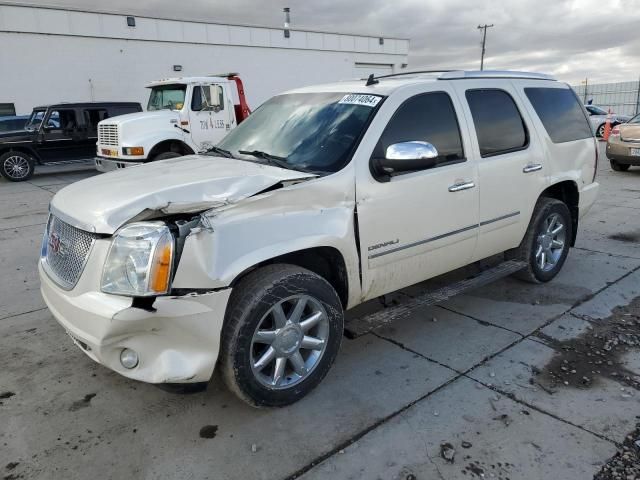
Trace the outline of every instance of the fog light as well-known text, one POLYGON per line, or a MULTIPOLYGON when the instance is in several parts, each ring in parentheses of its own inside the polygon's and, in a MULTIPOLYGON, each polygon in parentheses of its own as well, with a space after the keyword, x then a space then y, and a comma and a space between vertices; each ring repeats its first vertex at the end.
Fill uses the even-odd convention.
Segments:
POLYGON ((120 357, 120 361, 123 367, 127 369, 132 369, 137 366, 139 361, 137 353, 130 349, 126 348, 121 351, 120 357))

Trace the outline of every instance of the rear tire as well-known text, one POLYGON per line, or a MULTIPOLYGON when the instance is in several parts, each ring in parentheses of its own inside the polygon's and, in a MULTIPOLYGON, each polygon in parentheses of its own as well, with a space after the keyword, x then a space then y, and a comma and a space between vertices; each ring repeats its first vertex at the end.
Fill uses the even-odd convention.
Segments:
POLYGON ((629 170, 630 166, 629 164, 622 164, 615 160, 610 160, 610 164, 612 169, 619 172, 624 172, 629 170))
POLYGON ((606 126, 605 128, 605 122, 598 127, 598 128, 596 132, 596 136, 599 138, 603 138, 606 126))
POLYGON ((238 397, 252 406, 279 407, 291 404, 301 399, 317 386, 332 366, 340 347, 344 325, 342 304, 335 290, 325 279, 306 269, 286 264, 276 264, 259 268, 240 280, 233 289, 228 305, 221 337, 220 364, 221 372, 226 384, 238 397))
POLYGON ((560 271, 565 261, 569 251, 573 230, 572 218, 569 210, 565 203, 554 198, 541 197, 536 204, 526 233, 520 245, 514 250, 507 252, 507 256, 512 259, 522 260, 527 263, 526 268, 514 274, 515 277, 530 283, 544 283, 553 279, 560 271))
POLYGON ((0 174, 8 180, 14 182, 25 181, 32 177, 35 169, 35 162, 30 156, 22 152, 14 151, 13 151, 0 155, 0 174))
POLYGON ((157 155, 152 159, 152 161, 156 161, 174 158, 184 156, 179 153, 171 151, 168 152, 164 152, 157 155))

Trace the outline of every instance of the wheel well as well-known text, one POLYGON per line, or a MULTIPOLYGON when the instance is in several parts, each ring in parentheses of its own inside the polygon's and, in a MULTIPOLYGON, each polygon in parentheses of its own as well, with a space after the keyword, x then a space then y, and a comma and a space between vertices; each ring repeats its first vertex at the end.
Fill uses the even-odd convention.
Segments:
POLYGON ((15 147, 5 148, 0 150, 0 155, 13 151, 24 153, 28 155, 34 159, 37 163, 40 163, 40 159, 38 155, 31 149, 27 147, 17 146, 19 147, 15 147))
POLYGON ((549 187, 544 191, 542 192, 541 197, 555 198, 566 204, 571 214, 572 220, 572 233, 571 246, 575 246, 579 216, 579 192, 576 183, 572 181, 563 181, 549 187))
POLYGON ((244 271, 233 280, 231 284, 232 288, 242 278, 252 271, 263 266, 278 263, 284 263, 298 266, 309 270, 319 275, 329 282, 336 291, 344 307, 346 307, 348 299, 348 279, 346 267, 344 259, 341 253, 336 249, 332 247, 315 247, 289 253, 266 260, 244 271))
POLYGON ((151 160, 156 156, 161 153, 170 152, 175 152, 181 155, 187 155, 195 153, 187 144, 181 141, 177 140, 167 140, 159 143, 152 148, 147 157, 147 158, 151 160))

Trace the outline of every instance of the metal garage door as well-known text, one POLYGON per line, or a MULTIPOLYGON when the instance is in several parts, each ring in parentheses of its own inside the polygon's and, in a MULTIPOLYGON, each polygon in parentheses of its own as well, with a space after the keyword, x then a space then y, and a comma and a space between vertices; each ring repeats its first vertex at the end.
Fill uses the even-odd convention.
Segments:
POLYGON ((354 70, 354 78, 367 78, 371 74, 378 76, 392 74, 393 72, 391 64, 384 64, 362 63, 355 63, 354 70))

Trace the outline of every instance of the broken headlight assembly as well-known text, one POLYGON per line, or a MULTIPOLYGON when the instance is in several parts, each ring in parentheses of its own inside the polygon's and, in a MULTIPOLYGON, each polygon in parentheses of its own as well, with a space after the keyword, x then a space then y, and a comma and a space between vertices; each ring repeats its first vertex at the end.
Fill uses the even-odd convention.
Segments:
POLYGON ((162 222, 139 222, 125 226, 114 235, 103 270, 101 285, 101 290, 106 293, 129 296, 144 297, 166 294, 170 289, 172 269, 174 254, 174 239, 167 225, 162 222))

